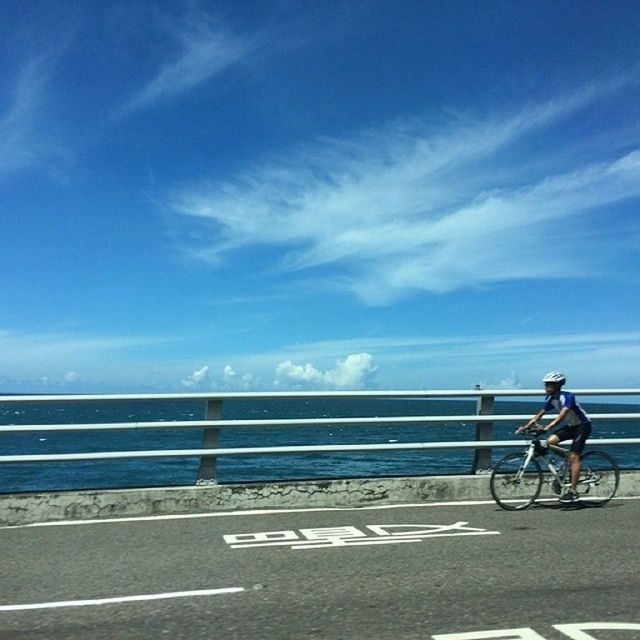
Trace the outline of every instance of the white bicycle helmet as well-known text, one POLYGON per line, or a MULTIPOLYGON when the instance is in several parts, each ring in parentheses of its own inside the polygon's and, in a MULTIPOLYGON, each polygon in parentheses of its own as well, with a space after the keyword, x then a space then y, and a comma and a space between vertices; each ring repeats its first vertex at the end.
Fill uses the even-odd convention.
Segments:
POLYGON ((563 385, 566 383, 566 376, 562 373, 555 371, 553 371, 546 374, 542 380, 543 383, 553 383, 563 385))

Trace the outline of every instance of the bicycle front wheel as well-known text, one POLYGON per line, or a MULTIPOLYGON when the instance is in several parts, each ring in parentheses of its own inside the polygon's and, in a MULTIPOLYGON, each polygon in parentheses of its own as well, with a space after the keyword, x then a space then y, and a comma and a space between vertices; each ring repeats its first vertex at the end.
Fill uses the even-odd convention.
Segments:
POLYGON ((490 489, 492 497, 501 508, 508 510, 519 510, 524 509, 531 505, 539 496, 543 482, 541 469, 539 463, 534 457, 525 469, 525 455, 521 453, 510 453, 505 456, 497 463, 492 472, 490 480, 490 489))
POLYGON ((584 454, 581 459, 581 470, 578 483, 578 490, 582 503, 588 506, 602 506, 612 499, 617 490, 619 482, 619 469, 616 461, 612 456, 604 452, 593 450, 584 454))

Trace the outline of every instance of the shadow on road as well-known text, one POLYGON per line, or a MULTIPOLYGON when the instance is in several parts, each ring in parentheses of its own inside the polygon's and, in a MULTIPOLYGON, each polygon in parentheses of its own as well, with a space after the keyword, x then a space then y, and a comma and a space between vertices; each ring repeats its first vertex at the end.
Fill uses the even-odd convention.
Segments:
POLYGON ((559 501, 557 502, 536 502, 529 508, 536 509, 547 509, 567 511, 574 511, 588 509, 619 508, 623 506, 621 503, 614 503, 610 502, 603 504, 596 504, 588 502, 579 501, 574 503, 563 503, 559 501))

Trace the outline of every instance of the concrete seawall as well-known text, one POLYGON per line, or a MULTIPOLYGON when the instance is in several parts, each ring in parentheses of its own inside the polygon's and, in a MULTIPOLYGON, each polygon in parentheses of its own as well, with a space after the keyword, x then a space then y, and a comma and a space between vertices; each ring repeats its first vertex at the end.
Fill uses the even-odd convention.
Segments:
MULTIPOLYGON (((416 503, 432 501, 491 500, 488 475, 472 476, 444 476, 350 479, 319 481, 270 483, 92 491, 55 492, 32 494, 12 494, 0 496, 0 526, 14 526, 57 521, 191 514, 221 511, 284 508, 352 508, 395 503, 416 503)), ((617 497, 640 496, 640 471, 623 471, 617 497)), ((542 497, 554 497, 543 493, 542 497)))

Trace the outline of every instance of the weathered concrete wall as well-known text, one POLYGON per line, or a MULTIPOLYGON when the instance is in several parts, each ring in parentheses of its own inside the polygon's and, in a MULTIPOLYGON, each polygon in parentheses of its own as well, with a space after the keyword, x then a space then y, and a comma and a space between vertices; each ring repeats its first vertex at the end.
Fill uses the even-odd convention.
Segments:
MULTIPOLYGON (((396 503, 490 499, 488 475, 471 476, 442 476, 337 480, 184 487, 4 495, 0 497, 0 526, 12 526, 54 521, 201 513, 218 511, 281 508, 358 507, 396 503)), ((618 497, 640 496, 640 471, 622 472, 618 497)))

